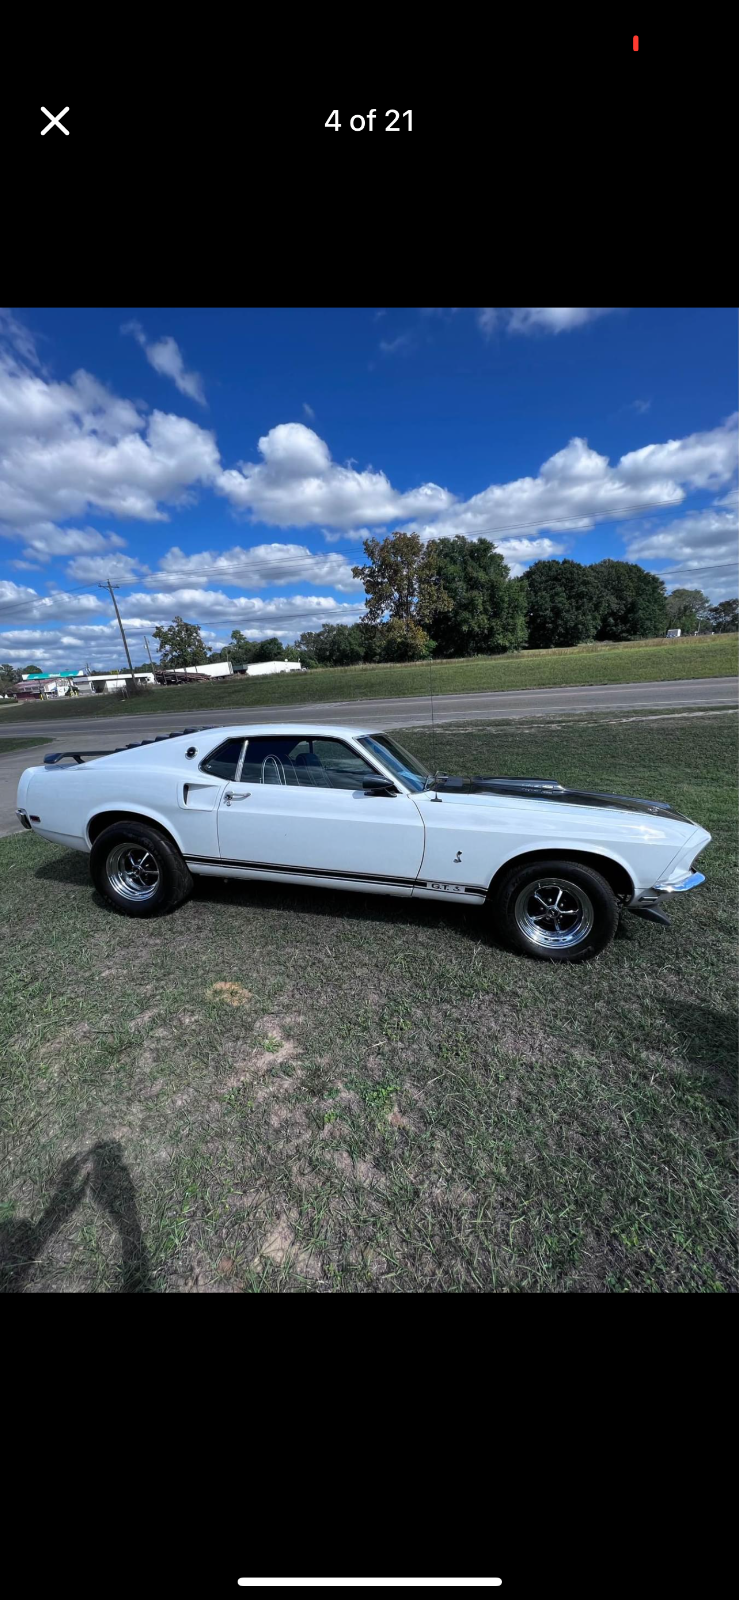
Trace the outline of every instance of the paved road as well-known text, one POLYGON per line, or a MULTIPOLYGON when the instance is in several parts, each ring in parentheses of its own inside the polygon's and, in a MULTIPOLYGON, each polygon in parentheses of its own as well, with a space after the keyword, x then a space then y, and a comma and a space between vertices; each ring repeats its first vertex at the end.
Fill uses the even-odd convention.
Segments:
MULTIPOLYGON (((120 744, 199 724, 213 726, 280 721, 294 723, 317 722, 389 729, 430 723, 430 699, 426 696, 313 704, 305 706, 272 706, 200 713, 172 711, 154 715, 75 717, 66 722, 34 716, 6 725, 11 736, 50 734, 57 748, 113 749, 120 744)), ((737 679, 730 677, 690 680, 462 694, 434 697, 435 722, 522 718, 571 712, 688 707, 713 707, 737 704, 737 679)), ((42 763, 47 746, 0 756, 0 835, 16 831, 15 803, 18 777, 26 766, 42 763)), ((0 712, 0 738, 4 730, 0 712)))

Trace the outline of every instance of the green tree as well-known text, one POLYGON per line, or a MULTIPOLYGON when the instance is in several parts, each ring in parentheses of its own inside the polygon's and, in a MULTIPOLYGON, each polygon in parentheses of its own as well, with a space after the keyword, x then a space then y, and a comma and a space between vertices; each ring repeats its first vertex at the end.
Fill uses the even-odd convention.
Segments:
POLYGON ((390 662, 405 662, 425 659, 433 653, 434 643, 424 628, 413 618, 393 617, 379 627, 380 641, 380 660, 390 662))
POLYGON ((320 633, 308 630, 303 632, 296 641, 296 647, 302 656, 310 657, 315 660, 320 665, 325 664, 320 661, 318 653, 320 637, 320 633))
POLYGON ((450 608, 436 613, 432 622, 437 655, 458 656, 520 648, 526 640, 525 592, 509 582, 509 570, 501 556, 487 539, 469 540, 459 535, 430 542, 427 548, 434 558, 441 586, 451 602, 450 608))
POLYGON ((31 664, 22 669, 21 676, 24 674, 39 674, 43 669, 35 664, 31 664))
POLYGON ((436 615, 450 607, 451 603, 443 588, 437 569, 435 555, 430 546, 424 547, 418 534, 396 531, 382 540, 368 537, 363 546, 369 564, 352 568, 353 576, 363 582, 366 595, 365 620, 376 625, 386 620, 413 621, 425 629, 436 615))
POLYGON ((719 603, 710 608, 709 614, 714 632, 719 633, 735 632, 739 630, 739 599, 733 598, 719 603))
POLYGON ((595 636, 599 640, 623 641, 630 639, 661 636, 665 631, 667 616, 663 580, 634 563, 605 559, 587 568, 596 587, 599 617, 595 636))
POLYGON ((572 560, 543 560, 535 563, 528 569, 520 586, 525 588, 529 648, 569 647, 594 639, 600 618, 599 599, 596 584, 592 576, 592 569, 572 560))
POLYGON ((177 614, 168 628, 160 626, 153 629, 153 636, 157 641, 159 654, 162 666, 169 668, 179 668, 199 665, 206 662, 208 653, 203 642, 200 629, 196 624, 186 622, 177 614))
POLYGON ((678 628, 687 633, 694 633, 699 630, 702 621, 710 628, 709 614, 710 610, 710 602, 700 589, 677 588, 667 595, 665 603, 666 607, 667 623, 670 628, 678 628))
POLYGON ((8 663, 0 664, 0 679, 4 682, 13 684, 21 680, 21 671, 8 663))
POLYGON ((256 642, 249 640, 240 629, 233 629, 229 641, 213 659, 225 661, 229 660, 238 665, 249 665, 255 658, 255 654, 258 647, 256 642))
POLYGON ((281 642, 277 637, 273 636, 262 641, 258 644, 252 658, 253 663, 284 660, 284 648, 281 642))
POLYGON ((352 625, 350 630, 352 634, 358 641, 362 650, 362 660, 366 665, 378 662, 381 657, 381 642, 379 629, 372 623, 365 621, 361 621, 352 625))
POLYGON ((320 664, 328 666, 346 666, 359 664, 363 659, 363 641, 354 629, 345 624, 336 624, 324 623, 320 633, 302 637, 303 646, 320 664))

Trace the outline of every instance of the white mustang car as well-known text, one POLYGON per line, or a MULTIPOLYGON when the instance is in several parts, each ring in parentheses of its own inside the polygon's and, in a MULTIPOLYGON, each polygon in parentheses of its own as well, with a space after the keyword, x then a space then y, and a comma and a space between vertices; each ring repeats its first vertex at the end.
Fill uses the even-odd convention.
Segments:
POLYGON ((45 755, 43 766, 25 769, 17 789, 20 822, 48 840, 90 853, 92 878, 100 893, 127 915, 148 916, 181 903, 192 888, 192 875, 245 878, 488 906, 500 933, 529 955, 559 961, 580 961, 598 954, 613 938, 621 908, 666 923, 656 904, 662 897, 692 889, 705 880, 693 865, 711 835, 663 802, 565 788, 555 780, 463 777, 434 774, 386 734, 320 725, 287 725, 197 728, 128 746, 113 753, 74 751, 45 755))

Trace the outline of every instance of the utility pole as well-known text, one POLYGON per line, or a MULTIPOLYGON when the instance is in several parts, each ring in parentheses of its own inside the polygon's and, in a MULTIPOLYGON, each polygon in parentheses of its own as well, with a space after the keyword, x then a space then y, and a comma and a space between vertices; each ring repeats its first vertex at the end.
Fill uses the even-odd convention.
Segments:
POLYGON ((108 589, 113 603, 121 634, 128 664, 131 673, 132 685, 132 692, 135 692, 136 687, 131 658, 119 610, 114 591, 118 586, 114 586, 109 579, 107 583, 98 585, 99 587, 108 589))
POLYGON ((154 665, 151 654, 148 637, 144 636, 147 652, 152 669, 154 671, 154 665))

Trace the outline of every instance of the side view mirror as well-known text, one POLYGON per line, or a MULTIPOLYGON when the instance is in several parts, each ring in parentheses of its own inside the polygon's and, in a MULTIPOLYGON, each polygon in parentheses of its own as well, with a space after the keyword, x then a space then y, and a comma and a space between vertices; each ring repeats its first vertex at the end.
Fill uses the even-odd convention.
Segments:
POLYGON ((377 796, 391 796, 396 795, 398 791, 390 780, 377 775, 376 777, 367 777, 363 779, 362 786, 365 793, 377 796))

